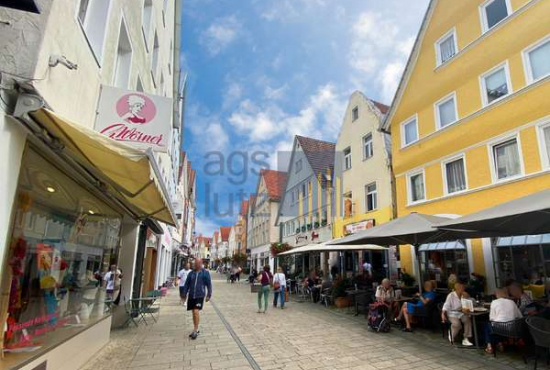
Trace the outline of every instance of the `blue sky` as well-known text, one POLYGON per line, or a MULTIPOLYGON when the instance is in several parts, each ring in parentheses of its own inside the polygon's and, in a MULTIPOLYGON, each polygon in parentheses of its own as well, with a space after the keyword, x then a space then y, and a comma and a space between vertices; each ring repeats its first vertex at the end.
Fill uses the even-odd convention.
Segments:
POLYGON ((291 150, 294 135, 298 134, 335 142, 349 97, 356 90, 360 90, 370 98, 390 104, 429 0, 185 0, 183 9, 182 68, 189 74, 184 139, 184 146, 197 172, 197 233, 209 235, 220 225, 229 225, 235 222, 240 198, 255 191, 258 167, 282 168, 277 153, 291 150))

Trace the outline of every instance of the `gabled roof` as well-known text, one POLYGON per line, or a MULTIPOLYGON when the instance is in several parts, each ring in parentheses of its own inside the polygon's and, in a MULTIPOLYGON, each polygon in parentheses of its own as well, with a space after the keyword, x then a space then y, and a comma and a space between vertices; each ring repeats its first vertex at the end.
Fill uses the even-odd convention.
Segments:
POLYGON ((213 236, 213 242, 216 243, 218 242, 219 236, 219 231, 214 231, 213 236))
POLYGON ((316 176, 320 175, 324 177, 329 169, 331 174, 334 168, 335 150, 335 143, 333 143, 307 137, 296 135, 296 139, 300 145, 312 169, 316 176))
POLYGON ((256 196, 255 194, 251 194, 249 197, 249 209, 248 207, 249 212, 253 212, 253 211, 255 204, 256 196))
POLYGON ((268 194, 269 199, 272 200, 278 201, 281 199, 284 192, 287 179, 287 173, 281 171, 262 169, 259 175, 264 178, 268 194))
POLYGON ((246 216, 248 213, 249 202, 248 200, 244 200, 241 202, 240 215, 242 216, 246 216))
POLYGON ((430 1, 420 28, 415 41, 413 48, 409 57, 404 71, 402 75, 391 105, 389 110, 385 117, 385 118, 381 125, 382 130, 387 131, 390 122, 393 118, 397 105, 399 105, 400 101, 407 86, 409 79, 416 64, 421 47, 426 33, 427 27, 430 21, 438 1, 439 0, 430 0, 430 1))
POLYGON ((366 98, 369 100, 379 109, 381 113, 385 115, 389 111, 390 107, 382 103, 376 101, 369 98, 366 98))
POLYGON ((229 237, 232 227, 230 226, 226 227, 220 227, 221 242, 222 241, 228 241, 229 239, 229 237))

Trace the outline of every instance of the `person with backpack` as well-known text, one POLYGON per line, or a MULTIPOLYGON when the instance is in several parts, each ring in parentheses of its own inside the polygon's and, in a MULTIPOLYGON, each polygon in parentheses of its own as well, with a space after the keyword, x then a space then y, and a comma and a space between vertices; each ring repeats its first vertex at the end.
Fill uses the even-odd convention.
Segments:
POLYGON ((283 271, 282 267, 278 267, 277 272, 273 277, 273 282, 274 296, 273 305, 276 309, 277 305, 277 301, 280 296, 280 305, 281 309, 284 309, 286 289, 286 277, 283 271))
POLYGON ((199 336, 200 311, 202 310, 205 300, 207 302, 211 299, 212 293, 212 284, 210 274, 204 267, 203 264, 202 259, 196 258, 194 265, 194 270, 188 274, 183 290, 183 296, 182 298, 184 305, 188 297, 187 307, 187 311, 192 311, 194 328, 189 337, 194 340, 199 336))
POLYGON ((268 306, 270 286, 271 286, 273 280, 273 276, 270 271, 270 267, 271 266, 267 265, 263 267, 263 271, 257 278, 261 283, 261 287, 258 293, 258 313, 266 313, 268 306), (262 312, 262 296, 264 301, 264 308, 262 312))

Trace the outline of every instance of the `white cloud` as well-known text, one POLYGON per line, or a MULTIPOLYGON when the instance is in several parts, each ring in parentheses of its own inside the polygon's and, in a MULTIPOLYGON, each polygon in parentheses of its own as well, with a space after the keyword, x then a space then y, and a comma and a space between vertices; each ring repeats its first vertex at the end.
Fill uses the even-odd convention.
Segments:
POLYGON ((206 219, 199 216, 196 219, 195 230, 197 234, 197 235, 201 234, 208 237, 212 236, 214 231, 219 230, 220 226, 220 225, 216 223, 212 220, 207 218, 206 219))
POLYGON ((223 99, 222 108, 225 110, 229 108, 238 101, 240 100, 243 94, 243 89, 242 85, 236 82, 231 82, 228 86, 223 93, 223 99))
POLYGON ((200 43, 207 48, 208 52, 211 56, 214 56, 225 50, 228 46, 234 42, 242 31, 242 24, 238 21, 234 15, 217 19, 200 35, 200 43))
POLYGON ((403 71, 405 66, 405 62, 397 62, 397 61, 387 65, 383 70, 380 76, 380 82, 382 89, 382 96, 385 102, 390 103, 397 88, 403 71))
POLYGON ((229 136, 221 124, 218 116, 211 114, 205 109, 196 104, 191 104, 187 109, 187 119, 190 123, 188 126, 193 135, 194 142, 189 143, 192 147, 192 149, 198 153, 205 153, 209 151, 223 151, 227 148, 229 141, 229 136), (204 145, 205 137, 208 141, 208 146, 204 145))
POLYGON ((277 88, 273 88, 273 87, 267 85, 265 88, 264 93, 266 99, 273 100, 278 100, 282 98, 283 98, 289 87, 286 83, 281 86, 277 88))

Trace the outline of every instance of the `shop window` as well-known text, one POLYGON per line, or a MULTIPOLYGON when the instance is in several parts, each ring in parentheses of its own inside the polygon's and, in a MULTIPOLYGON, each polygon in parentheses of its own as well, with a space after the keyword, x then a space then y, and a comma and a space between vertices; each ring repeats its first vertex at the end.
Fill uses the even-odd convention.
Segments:
POLYGON ((533 46, 529 47, 524 53, 524 57, 526 65, 527 74, 527 78, 529 82, 537 81, 550 75, 550 35, 543 40, 538 42, 533 46))
POLYGON ((132 50, 130 41, 128 33, 125 24, 124 20, 122 20, 121 23, 118 44, 114 76, 115 80, 115 86, 124 89, 128 89, 128 85, 129 81, 132 57, 132 50))
POLYGON ((521 175, 521 160, 520 158, 517 140, 515 138, 510 140, 497 144, 492 147, 493 152, 494 170, 495 176, 497 180, 502 180, 515 177, 521 175))
POLYGON ((501 99, 508 95, 511 91, 511 86, 507 62, 482 75, 481 80, 483 105, 485 106, 501 99))
POLYGON ((80 0, 77 17, 80 23, 90 47, 97 62, 101 63, 107 23, 109 12, 110 1, 98 0, 80 0))
POLYGON ((344 149, 343 154, 344 152, 344 169, 347 170, 351 169, 352 165, 351 158, 351 147, 347 147, 349 148, 344 149))
POLYGON ((490 0, 481 5, 481 11, 483 28, 484 32, 488 31, 499 23, 506 18, 507 18, 511 11, 508 0, 490 0))
POLYGON ((440 288, 447 288, 449 283, 449 277, 453 275, 458 278, 469 279, 470 274, 468 262, 467 253, 465 249, 458 249, 456 250, 447 250, 429 251, 423 252, 421 256, 422 260, 423 280, 435 280, 440 288))
POLYGON ((364 159, 368 159, 372 157, 373 155, 373 145, 372 134, 370 133, 363 137, 364 157, 364 159))
POLYGON ((15 362, 23 361, 47 351, 95 323, 107 314, 108 310, 104 302, 108 299, 118 299, 121 271, 114 268, 115 274, 108 274, 111 264, 116 266, 121 224, 121 216, 58 169, 29 146, 26 150, 22 163, 7 259, 3 262, 10 279, 9 297, 1 308, 7 317, 3 332, 3 342, 7 357, 11 356, 10 351, 17 351, 15 362))

